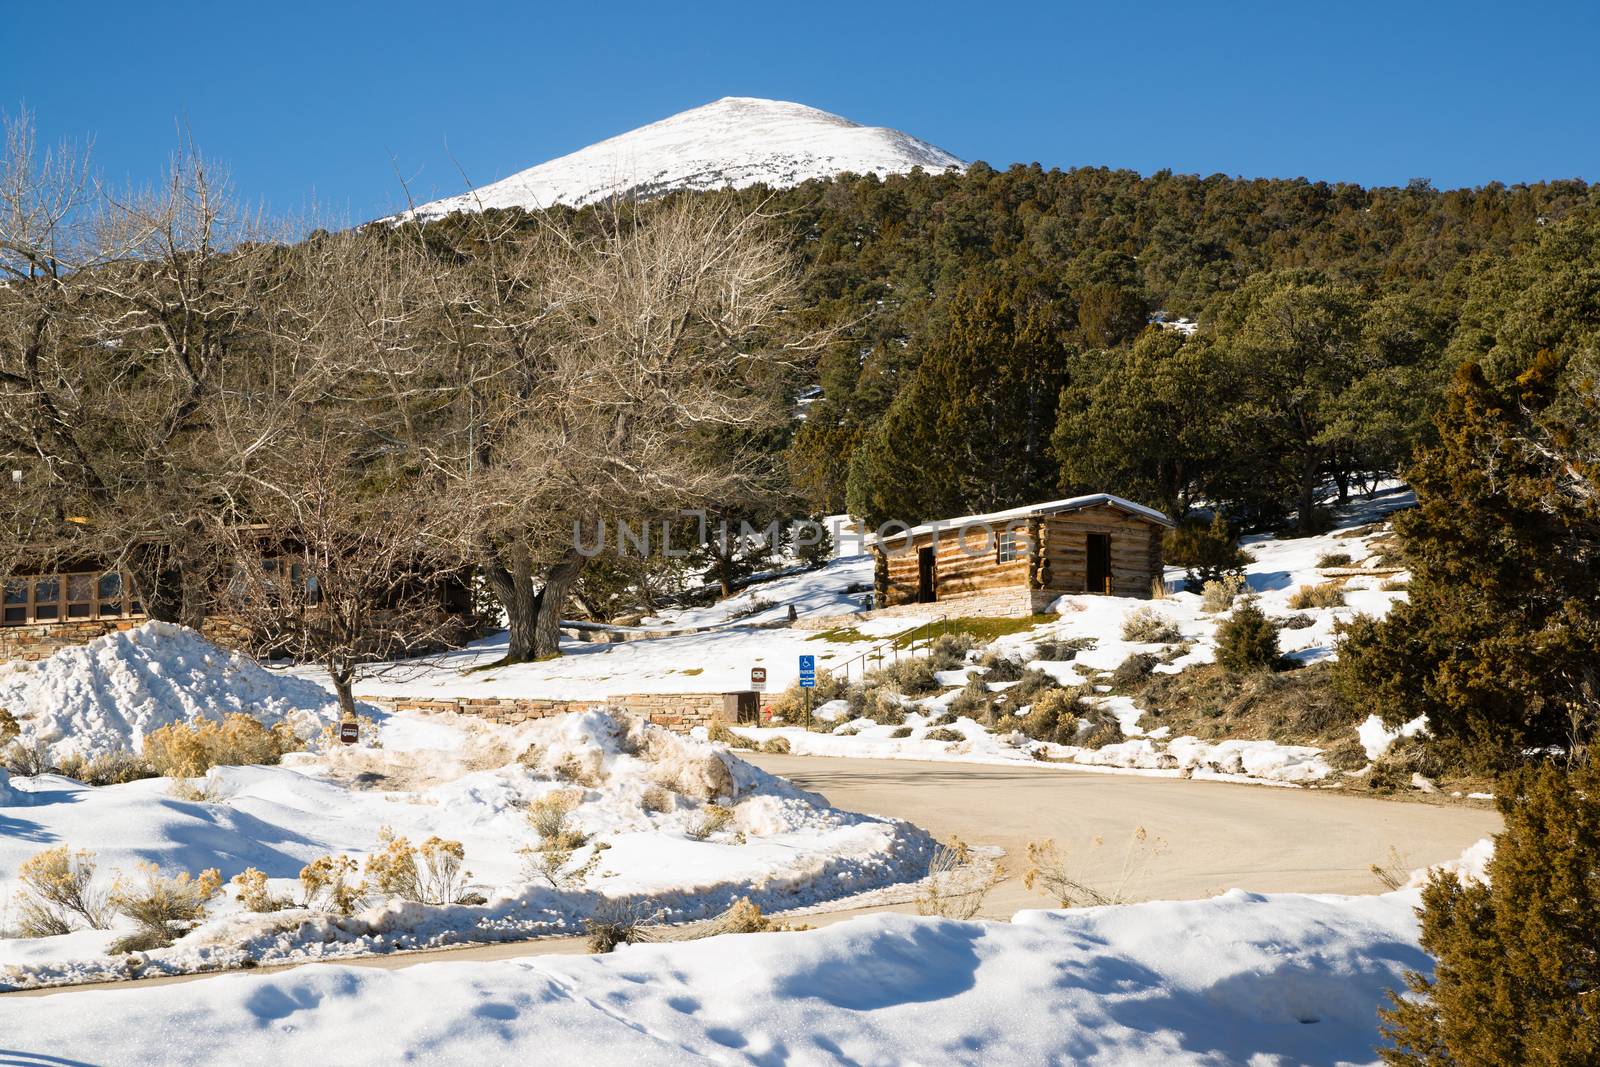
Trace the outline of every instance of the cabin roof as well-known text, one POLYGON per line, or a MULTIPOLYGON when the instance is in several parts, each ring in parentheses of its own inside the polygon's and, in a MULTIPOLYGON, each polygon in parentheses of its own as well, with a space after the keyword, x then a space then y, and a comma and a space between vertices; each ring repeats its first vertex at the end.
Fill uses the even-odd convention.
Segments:
POLYGON ((906 531, 868 538, 868 544, 891 542, 933 533, 936 527, 942 530, 958 529, 967 525, 981 525, 1037 516, 1060 514, 1100 506, 1108 506, 1148 521, 1169 527, 1176 525, 1169 517, 1160 511, 1111 494, 1097 493, 987 513, 940 520, 910 528, 906 531))

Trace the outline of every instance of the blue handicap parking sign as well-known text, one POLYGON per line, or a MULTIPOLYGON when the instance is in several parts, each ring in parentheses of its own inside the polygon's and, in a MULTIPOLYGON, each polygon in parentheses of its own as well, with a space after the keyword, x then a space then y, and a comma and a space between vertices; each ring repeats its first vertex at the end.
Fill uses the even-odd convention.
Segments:
POLYGON ((812 688, 816 686, 815 655, 799 655, 799 685, 804 688, 812 688))

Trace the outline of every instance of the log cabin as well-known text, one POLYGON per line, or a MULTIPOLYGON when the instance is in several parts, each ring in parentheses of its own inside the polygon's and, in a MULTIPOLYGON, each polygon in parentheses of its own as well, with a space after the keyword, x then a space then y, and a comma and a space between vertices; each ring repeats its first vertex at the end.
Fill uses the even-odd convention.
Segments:
POLYGON ((1162 512, 1110 494, 1093 494, 984 514, 947 519, 907 529, 881 531, 871 544, 876 555, 875 607, 957 601, 981 614, 1029 614, 1041 612, 1060 595, 1077 592, 1148 599, 1154 582, 1163 575, 1162 534, 1175 524, 1162 512))

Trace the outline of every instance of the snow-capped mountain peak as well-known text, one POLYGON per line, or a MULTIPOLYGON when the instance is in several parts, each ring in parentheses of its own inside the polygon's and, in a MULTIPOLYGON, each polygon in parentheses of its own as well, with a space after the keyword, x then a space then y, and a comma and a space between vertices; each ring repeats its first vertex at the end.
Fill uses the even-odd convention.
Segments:
POLYGON ((863 126, 839 116, 796 103, 743 97, 726 97, 614 137, 466 193, 421 205, 412 213, 427 220, 460 211, 513 207, 532 209, 560 204, 578 206, 618 196, 644 199, 680 189, 737 188, 759 183, 781 188, 842 173, 902 174, 917 166, 933 172, 966 166, 960 158, 898 130, 863 126))

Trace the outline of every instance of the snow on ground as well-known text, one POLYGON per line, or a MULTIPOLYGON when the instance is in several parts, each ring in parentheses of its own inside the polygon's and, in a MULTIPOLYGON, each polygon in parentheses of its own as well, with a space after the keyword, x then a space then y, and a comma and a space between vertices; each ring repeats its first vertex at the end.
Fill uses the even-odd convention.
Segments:
MULTIPOLYGON (((368 697, 546 697, 580 699, 641 692, 729 691, 746 688, 751 666, 767 667, 770 691, 777 692, 797 682, 799 655, 815 655, 820 670, 850 662, 873 645, 859 640, 838 640, 814 632, 761 626, 784 619, 791 604, 799 616, 832 616, 854 611, 873 576, 870 555, 844 556, 817 570, 782 575, 713 606, 665 613, 649 622, 654 629, 717 626, 711 631, 620 643, 564 642, 560 660, 491 668, 505 651, 503 633, 458 652, 374 667, 357 686, 368 697)), ((779 727, 797 753, 984 762, 1045 759, 1080 768, 1305 784, 1333 774, 1315 748, 1252 740, 1214 742, 1149 735, 1139 726, 1140 710, 1129 697, 1105 695, 1097 700, 1117 717, 1129 741, 1094 751, 986 735, 975 722, 955 726, 968 737, 964 742, 926 741, 921 726, 910 738, 890 738, 893 727, 841 722, 836 737, 779 727)), ((1242 542, 1251 558, 1245 573, 1250 591, 1267 615, 1309 624, 1281 630, 1280 645, 1288 656, 1307 664, 1334 656, 1334 627, 1360 613, 1382 616, 1405 591, 1379 588, 1391 575, 1343 575, 1344 605, 1293 610, 1288 603, 1299 588, 1331 580, 1322 558, 1343 552, 1357 570, 1372 556, 1373 532, 1354 533, 1415 501, 1409 490, 1394 484, 1339 510, 1332 532, 1310 537, 1251 536, 1242 542)), ((1215 630, 1228 613, 1206 614, 1200 593, 1185 591, 1154 602, 1090 595, 1063 595, 1054 606, 1056 620, 998 640, 990 648, 1028 657, 1039 640, 1089 638, 1095 643, 1070 662, 1030 661, 1068 687, 1089 683, 1085 668, 1109 672, 1134 653, 1171 657, 1154 669, 1166 674, 1215 660, 1215 630), (1172 621, 1190 648, 1173 656, 1174 646, 1124 640, 1120 634, 1127 615, 1147 608, 1172 621)), ((960 610, 958 603, 928 605, 928 615, 885 617, 855 622, 858 633, 883 639, 960 610)), ((1166 575, 1170 587, 1182 586, 1183 571, 1173 568, 1166 575)), ((965 678, 950 671, 940 682, 958 686, 965 678)), ((296 673, 317 679, 316 668, 297 669, 296 673)), ((922 702, 929 711, 942 705, 938 700, 922 702)), ((751 729, 757 739, 775 735, 751 729)))
MULTIPOLYGON (((791 605, 799 616, 836 616, 860 609, 862 587, 870 588, 873 567, 869 555, 842 557, 821 568, 768 581, 714 606, 663 613, 641 631, 718 625, 709 631, 652 639, 608 643, 563 639, 561 659, 513 666, 489 667, 505 655, 506 635, 502 632, 457 651, 368 668, 356 685, 364 697, 536 697, 583 699, 630 693, 717 692, 747 689, 751 667, 766 666, 772 691, 787 687, 798 679, 798 655, 815 655, 822 669, 856 657, 868 646, 858 641, 835 641, 809 631, 759 625, 785 619, 791 605), (770 605, 740 619, 758 598, 770 605)), ((937 617, 932 611, 927 617, 877 619, 859 625, 861 633, 888 637, 937 617)), ((293 668, 293 674, 313 681, 325 677, 318 668, 293 668)))
POLYGON ((1235 890, 1209 900, 1019 913, 1010 924, 873 915, 812 932, 728 935, 688 943, 630 946, 600 957, 549 956, 480 963, 430 963, 397 970, 320 966, 267 975, 210 978, 178 986, 67 993, 28 1001, 0 998, 0 1046, 30 1062, 208 1064, 223 1047, 233 1062, 377 1064, 404 1062, 705 1063, 941 1063, 1340 1064, 1377 1062, 1377 1009, 1409 970, 1431 970, 1417 942, 1416 889, 1369 897, 1254 894, 1235 890))
POLYGON ((1389 729, 1378 715, 1370 715, 1357 728, 1358 737, 1369 760, 1376 759, 1387 751, 1395 741, 1403 737, 1411 737, 1426 729, 1426 716, 1419 716, 1394 729, 1389 729))
MULTIPOLYGON (((782 735, 796 754, 996 763, 1045 761, 1073 768, 1289 784, 1316 783, 1334 774, 1317 747, 1244 739, 1211 741, 1146 732, 1139 724, 1142 712, 1132 697, 1104 694, 1089 699, 1114 715, 1128 740, 1092 749, 1038 742, 1018 734, 994 735, 969 718, 941 725, 965 735, 961 741, 931 740, 925 737, 954 693, 912 702, 909 736, 894 737, 901 727, 879 725, 865 718, 838 724, 829 735, 786 726, 738 731, 759 742, 782 735)), ((1175 674, 1188 667, 1215 661, 1215 632, 1228 613, 1206 614, 1200 593, 1184 591, 1153 602, 1087 595, 1063 595, 1053 606, 1058 620, 995 641, 988 649, 1021 657, 1065 686, 1090 685, 1096 671, 1111 671, 1135 653, 1167 658, 1154 671, 1175 674), (1120 636, 1127 616, 1148 609, 1175 625, 1189 650, 1173 656, 1176 644, 1129 641, 1120 636), (1070 661, 1033 660, 1034 644, 1045 639, 1093 641, 1070 661)), ((1362 568, 1373 552, 1368 543, 1375 534, 1353 532, 1414 501, 1408 490, 1392 486, 1368 501, 1356 501, 1343 511, 1337 528, 1327 534, 1300 538, 1249 537, 1243 542, 1251 558, 1244 575, 1263 612, 1280 619, 1308 620, 1310 624, 1281 630, 1280 645, 1290 657, 1306 664, 1333 657, 1335 626, 1361 613, 1381 617, 1405 591, 1379 589, 1384 579, 1375 575, 1346 576, 1343 606, 1291 609, 1289 600, 1300 588, 1330 581, 1329 571, 1362 568), (1341 554, 1351 557, 1348 566, 1323 567, 1320 560, 1341 554)), ((1356 730, 1372 759, 1398 736, 1409 736, 1423 727, 1421 719, 1391 732, 1374 718, 1356 730)), ((941 685, 964 684, 968 671, 940 672, 941 685)), ((1182 586, 1183 572, 1175 567, 1166 576, 1170 587, 1182 586)))
POLYGON ((64 649, 42 661, 0 664, 0 708, 9 709, 18 720, 24 745, 40 739, 56 761, 73 753, 87 758, 121 750, 139 751, 145 736, 170 722, 222 718, 229 712, 247 712, 269 726, 288 721, 303 738, 310 738, 339 716, 332 692, 309 681, 266 670, 245 654, 222 650, 186 627, 151 621, 128 631, 109 634, 80 647, 64 649))
POLYGON ((826 734, 799 727, 737 727, 735 732, 761 744, 777 736, 787 740, 792 754, 861 758, 997 764, 1018 762, 1081 771, 1086 770, 1227 781, 1293 784, 1319 781, 1332 772, 1315 747, 1286 745, 1264 740, 1231 740, 1204 742, 1190 736, 1159 742, 1143 737, 1094 748, 1035 741, 1019 733, 995 734, 970 717, 934 726, 939 713, 908 711, 903 726, 882 725, 865 718, 848 720, 826 734), (958 741, 932 739, 927 736, 934 729, 954 730, 964 736, 958 741), (893 736, 908 728, 909 736, 893 736))
MULTIPOLYGON (((592 711, 510 728, 452 716, 384 716, 374 740, 381 744, 290 755, 282 766, 214 767, 204 784, 208 800, 179 799, 167 778, 93 788, 53 775, 0 781, 0 929, 16 919, 17 869, 27 857, 59 844, 94 851, 104 882, 147 861, 168 873, 217 867, 225 880, 252 866, 264 872, 275 895, 299 898, 298 871, 315 858, 332 853, 363 859, 379 849, 384 827, 416 844, 433 835, 464 843, 469 887, 486 902, 432 907, 373 897, 370 907, 343 918, 294 907, 264 914, 247 913, 231 899, 215 907, 211 919, 170 947, 150 953, 142 974, 173 973, 265 961, 348 955, 468 941, 497 941, 576 931, 607 897, 643 899, 670 920, 707 919, 744 895, 771 911, 816 904, 924 876, 932 843, 921 830, 893 820, 845 813, 712 745, 592 711), (529 804, 563 790, 576 802, 570 825, 589 840, 572 854, 559 886, 526 871, 518 850, 539 840, 528 820, 529 804), (714 800, 732 809, 727 825, 697 840, 714 800), (596 868, 585 880, 570 876, 592 858, 596 868)), ((0 939, 0 985, 81 981, 124 971, 105 951, 122 929, 39 939, 0 939)))

